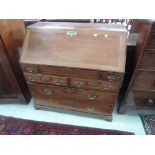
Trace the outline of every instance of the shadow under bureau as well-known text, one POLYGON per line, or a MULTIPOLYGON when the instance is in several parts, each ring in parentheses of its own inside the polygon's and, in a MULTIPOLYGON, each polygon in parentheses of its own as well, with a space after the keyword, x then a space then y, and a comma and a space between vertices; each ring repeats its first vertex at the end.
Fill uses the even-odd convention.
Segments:
POLYGON ((108 120, 112 120, 112 112, 119 90, 124 73, 126 53, 126 27, 119 25, 100 24, 84 23, 67 23, 45 22, 38 22, 27 29, 25 40, 24 42, 22 55, 20 61, 26 80, 31 91, 35 102, 35 108, 49 108, 65 110, 75 112, 79 112, 96 116, 100 116, 108 120))

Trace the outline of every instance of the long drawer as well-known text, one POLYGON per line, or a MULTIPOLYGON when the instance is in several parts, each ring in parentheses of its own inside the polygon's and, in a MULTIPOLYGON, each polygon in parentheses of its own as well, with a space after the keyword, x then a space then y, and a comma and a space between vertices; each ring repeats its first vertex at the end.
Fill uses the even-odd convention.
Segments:
POLYGON ((105 81, 111 81, 109 82, 115 81, 120 82, 122 78, 122 73, 115 72, 111 72, 105 71, 106 72, 94 70, 82 69, 75 68, 59 67, 50 66, 40 65, 33 65, 21 64, 22 68, 25 73, 35 73, 43 74, 66 77, 80 78, 93 79, 101 79, 105 81))
POLYGON ((151 91, 155 92, 155 72, 150 72, 138 71, 135 76, 135 78, 132 84, 132 90, 144 90, 151 91))
POLYGON ((133 95, 135 104, 136 106, 145 107, 155 108, 155 93, 149 92, 135 91, 133 91, 133 95))
POLYGON ((50 97, 47 98, 47 97, 42 96, 34 95, 34 100, 36 105, 48 107, 54 108, 70 110, 82 112, 95 114, 104 115, 111 115, 113 108, 113 106, 111 105, 106 106, 102 104, 97 103, 95 104, 90 104, 92 103, 87 104, 86 102, 80 102, 76 100, 72 99, 54 99, 50 97))
POLYGON ((145 51, 142 59, 139 66, 139 69, 153 71, 155 71, 155 51, 149 50, 150 51, 145 51))
POLYGON ((22 68, 23 71, 29 73, 37 73, 51 75, 67 77, 74 77, 85 78, 98 79, 100 78, 100 74, 99 72, 94 70, 80 69, 71 68, 63 67, 46 66, 44 65, 38 65, 28 64, 30 65, 25 64, 21 64, 22 68))
POLYGON ((71 87, 81 88, 88 89, 98 90, 102 91, 113 92, 118 92, 119 90, 120 82, 112 82, 100 80, 96 80, 84 79, 74 78, 70 78, 69 82, 71 87))
POLYGON ((100 78, 100 76, 99 72, 94 70, 80 69, 70 68, 64 67, 60 67, 44 66, 39 66, 39 71, 43 74, 50 74, 58 76, 73 77, 85 78, 98 79, 100 78))
POLYGON ((44 95, 46 97, 50 96, 50 97, 54 99, 54 98, 71 99, 69 98, 75 99, 79 101, 83 101, 87 103, 99 103, 105 105, 113 105, 115 101, 116 95, 115 93, 111 93, 98 91, 92 90, 87 90, 72 88, 68 87, 64 87, 49 85, 38 84, 28 83, 30 89, 32 93, 33 94, 44 95))

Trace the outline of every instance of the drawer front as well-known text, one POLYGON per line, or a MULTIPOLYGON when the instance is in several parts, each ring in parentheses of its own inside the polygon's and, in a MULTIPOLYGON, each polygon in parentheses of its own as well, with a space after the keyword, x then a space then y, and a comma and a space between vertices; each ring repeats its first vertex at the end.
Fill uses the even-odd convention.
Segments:
POLYGON ((134 90, 142 90, 155 91, 155 72, 140 72, 140 71, 136 73, 134 83, 133 81, 132 88, 134 90))
POLYGON ((155 52, 151 51, 147 51, 146 53, 145 51, 141 62, 139 66, 139 69, 150 70, 155 71, 155 52))
POLYGON ((135 104, 138 106, 146 107, 150 107, 155 108, 155 93, 147 92, 140 92, 134 91, 133 93, 135 104))
POLYGON ((120 82, 122 80, 123 74, 122 73, 118 73, 114 72, 116 73, 112 72, 102 72, 101 74, 101 78, 106 81, 115 82, 120 82))
POLYGON ((60 76, 69 77, 87 78, 94 79, 99 79, 100 77, 100 73, 97 71, 91 70, 77 69, 62 67, 52 67, 44 66, 40 66, 39 69, 40 73, 45 74, 60 76))
POLYGON ((32 73, 38 73, 38 67, 36 65, 22 64, 21 65, 23 72, 32 73))
POLYGON ((119 88, 120 82, 108 82, 107 80, 107 82, 100 80, 94 80, 82 79, 74 78, 70 78, 70 86, 78 88, 91 89, 99 90, 103 91, 114 92, 118 92, 119 90, 119 88))
POLYGON ((61 86, 68 86, 68 78, 64 77, 60 77, 48 75, 36 74, 24 73, 24 75, 27 81, 29 82, 33 82, 47 84, 51 84, 61 86))
POLYGON ((69 99, 72 98, 81 101, 85 101, 87 103, 98 103, 108 105, 113 105, 115 102, 116 95, 115 93, 101 92, 102 91, 88 90, 78 89, 74 88, 64 87, 49 85, 35 84, 29 83, 29 87, 32 92, 32 94, 38 94, 46 96, 49 96, 53 98, 60 98, 65 99, 65 98, 69 99))
POLYGON ((76 100, 72 99, 53 99, 49 97, 49 98, 42 97, 35 95, 34 96, 34 100, 36 105, 44 106, 47 107, 63 109, 76 111, 88 113, 103 115, 111 115, 113 108, 113 106, 112 105, 106 106, 103 105, 98 103, 96 104, 88 104, 84 102, 80 102, 76 100))
POLYGON ((150 40, 147 46, 148 49, 155 49, 155 33, 152 33, 150 37, 150 40))

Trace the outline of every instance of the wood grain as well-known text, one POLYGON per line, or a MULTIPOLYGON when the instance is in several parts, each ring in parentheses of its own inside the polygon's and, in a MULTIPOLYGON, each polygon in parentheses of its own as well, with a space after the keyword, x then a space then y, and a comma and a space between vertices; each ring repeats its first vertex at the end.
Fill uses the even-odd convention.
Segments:
POLYGON ((147 107, 148 107, 151 108, 149 107, 155 108, 155 93, 149 92, 143 92, 139 91, 141 92, 136 91, 135 93, 134 91, 134 99, 136 106, 147 107))
POLYGON ((132 76, 131 81, 129 81, 128 87, 125 89, 126 91, 124 96, 122 96, 123 99, 119 109, 117 110, 121 113, 125 113, 124 112, 129 109, 138 108, 153 109, 155 104, 154 105, 154 101, 155 93, 154 95, 155 89, 155 65, 154 61, 155 45, 155 32, 154 34, 155 28, 155 21, 151 20, 133 20, 133 23, 131 28, 131 32, 135 32, 139 36, 137 41, 135 53, 133 74, 129 76, 132 76), (130 98, 134 98, 131 101, 130 98))
POLYGON ((58 109, 71 110, 82 112, 95 114, 106 115, 111 115, 111 114, 113 107, 114 106, 106 106, 102 104, 88 104, 85 102, 83 102, 71 99, 66 100, 62 99, 54 99, 50 98, 48 99, 44 97, 35 95, 32 96, 34 96, 34 100, 36 104, 36 105, 49 107, 53 107, 58 109))
POLYGON ((103 91, 112 92, 118 92, 119 90, 120 82, 109 82, 101 80, 96 80, 84 79, 74 78, 70 78, 70 86, 73 87, 71 86, 78 88, 91 89, 103 91))
POLYGON ((75 88, 63 87, 51 85, 36 84, 32 83, 28 83, 29 85, 29 87, 33 95, 34 94, 43 95, 47 97, 56 98, 70 99, 71 98, 81 101, 84 101, 88 103, 97 103, 109 105, 113 105, 116 97, 116 94, 114 93, 104 92, 92 90, 77 89, 75 88), (90 98, 88 97, 92 97, 92 99, 90 98), (94 100, 93 98, 94 96, 94 100))
POLYGON ((138 68, 138 69, 142 70, 151 71, 155 71, 155 51, 151 50, 147 51, 145 51, 143 55, 142 59, 138 68))
POLYGON ((132 84, 132 88, 130 89, 135 90, 139 90, 150 91, 155 92, 155 72, 138 71, 135 76, 134 80, 132 84))
POLYGON ((126 43, 126 31, 124 27, 120 27, 113 25, 113 29, 111 25, 108 26, 104 24, 87 24, 87 26, 81 24, 80 28, 78 24, 74 23, 74 25, 67 25, 63 23, 48 23, 48 28, 46 28, 47 23, 41 26, 45 28, 29 28, 27 31, 26 36, 23 47, 23 53, 20 62, 23 63, 28 63, 35 64, 56 66, 65 67, 81 68, 99 70, 106 70, 120 72, 124 72, 125 55, 126 43), (74 32, 78 35, 71 37, 66 34, 69 32, 74 32), (44 57, 47 59, 39 59, 44 57))
POLYGON ((46 84, 51 84, 61 86, 68 86, 68 84, 69 82, 67 77, 63 77, 55 76, 48 75, 38 74, 24 73, 24 75, 26 79, 28 82, 32 82, 46 84))
POLYGON ((23 52, 20 61, 26 79, 35 101, 35 107, 41 107, 62 109, 74 111, 80 111, 86 113, 91 113, 104 116, 108 114, 109 121, 111 119, 112 111, 116 100, 124 73, 126 54, 126 30, 124 26, 107 24, 76 23, 58 22, 60 23, 50 22, 38 22, 27 29, 26 35, 23 46, 23 52), (52 80, 62 80, 62 83, 56 86, 56 83, 52 80), (45 81, 41 79, 44 76, 49 78, 45 81), (51 104, 48 100, 52 100, 51 104))
MULTIPOLYGON (((11 25, 11 20, 0 20, 0 88, 0 103, 8 102, 13 103, 27 103, 30 101, 31 97, 30 93, 29 91, 25 80, 21 69, 19 63, 19 54, 17 50, 17 43, 13 35, 13 30, 14 30, 11 25)), ((16 26, 18 25, 16 22, 16 26)))

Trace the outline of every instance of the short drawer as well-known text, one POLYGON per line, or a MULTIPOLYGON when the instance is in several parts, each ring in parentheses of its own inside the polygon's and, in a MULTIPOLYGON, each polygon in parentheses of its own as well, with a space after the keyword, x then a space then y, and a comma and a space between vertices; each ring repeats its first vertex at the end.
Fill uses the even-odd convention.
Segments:
POLYGON ((106 81, 115 82, 120 82, 122 80, 123 74, 123 73, 109 72, 101 72, 101 78, 106 81))
POLYGON ((146 70, 155 71, 155 51, 150 50, 145 52, 144 53, 144 54, 139 66, 139 69, 146 70))
POLYGON ((132 85, 132 90, 144 90, 151 91, 155 91, 155 72, 150 72, 138 71, 135 76, 135 78, 132 85))
POLYGON ((53 99, 49 97, 48 99, 44 97, 39 97, 41 96, 34 95, 34 100, 36 105, 44 106, 48 108, 48 107, 68 110, 83 112, 88 113, 103 115, 111 115, 113 108, 113 106, 112 105, 106 106, 103 105, 98 103, 96 104, 88 104, 84 102, 80 102, 74 99, 53 99))
POLYGON ((24 73, 24 75, 27 81, 29 82, 33 82, 47 84, 51 84, 61 86, 68 86, 68 78, 66 77, 61 77, 48 75, 36 74, 24 73))
POLYGON ((49 96, 53 98, 57 98, 68 99, 72 98, 77 100, 79 101, 83 101, 87 103, 98 103, 108 105, 113 105, 115 102, 116 94, 114 93, 103 92, 99 91, 91 90, 87 90, 72 88, 68 87, 64 87, 49 85, 37 84, 29 83, 29 87, 32 92, 32 94, 38 94, 46 96, 49 96))
POLYGON ((111 82, 100 80, 94 80, 84 79, 74 78, 70 78, 69 81, 71 87, 82 88, 87 89, 91 89, 103 91, 112 92, 118 92, 119 90, 120 82, 111 82))
POLYGON ((61 67, 44 66, 43 66, 39 66, 39 69, 40 73, 45 74, 60 76, 67 77, 74 77, 83 78, 98 79, 100 78, 100 74, 99 72, 94 70, 78 69, 73 68, 61 67))
POLYGON ((155 108, 155 93, 147 92, 133 91, 133 95, 135 104, 137 106, 146 107, 150 107, 155 108))

